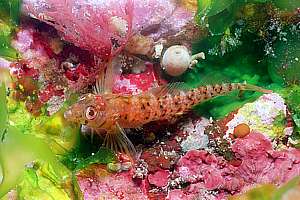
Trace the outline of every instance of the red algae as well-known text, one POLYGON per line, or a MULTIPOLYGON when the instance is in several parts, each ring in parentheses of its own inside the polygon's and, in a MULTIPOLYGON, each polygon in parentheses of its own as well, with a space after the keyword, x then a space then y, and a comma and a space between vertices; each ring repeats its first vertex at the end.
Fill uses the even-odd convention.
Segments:
POLYGON ((113 91, 114 93, 129 94, 137 94, 143 92, 145 92, 154 87, 158 84, 159 80, 155 73, 154 69, 152 64, 148 64, 146 70, 146 71, 136 74, 125 74, 120 76, 116 81, 114 85, 113 91))
POLYGON ((123 49, 131 33, 133 13, 133 0, 121 1, 115 1, 98 2, 91 6, 91 2, 70 0, 66 1, 54 0, 49 0, 46 7, 40 0, 35 2, 29 1, 24 1, 24 12, 37 18, 53 26, 59 31, 63 38, 81 48, 86 49, 96 54, 100 59, 110 59, 123 49))

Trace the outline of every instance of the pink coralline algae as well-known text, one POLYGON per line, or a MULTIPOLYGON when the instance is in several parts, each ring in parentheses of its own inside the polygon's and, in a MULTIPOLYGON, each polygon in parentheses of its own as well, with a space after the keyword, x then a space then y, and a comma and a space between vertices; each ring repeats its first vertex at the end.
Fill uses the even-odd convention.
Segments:
POLYGON ((64 1, 56 0, 48 0, 47 2, 40 0, 25 0, 23 3, 23 9, 24 13, 39 19, 55 27, 60 32, 64 39, 74 44, 79 47, 86 49, 96 54, 100 59, 108 59, 115 55, 122 50, 128 39, 131 33, 133 12, 133 0, 127 0, 126 1, 112 0, 108 1, 104 0, 96 1, 88 0, 90 1, 81 0, 77 1, 71 0, 64 1))
POLYGON ((150 174, 148 177, 148 179, 149 183, 154 185, 158 187, 163 187, 167 185, 169 176, 170 174, 170 172, 166 170, 159 170, 154 173, 155 174, 150 174))
POLYGON ((266 138, 263 134, 257 133, 252 133, 244 138, 237 138, 232 146, 235 157, 240 161, 238 165, 234 165, 220 157, 213 155, 205 151, 191 150, 180 159, 177 164, 176 174, 185 182, 192 183, 203 183, 205 189, 210 190, 219 189, 233 194, 255 185, 255 184, 272 183, 278 185, 280 185, 288 181, 294 177, 300 174, 300 151, 295 149, 288 149, 277 151, 273 149, 270 140, 266 138))
POLYGON ((238 167, 237 172, 238 176, 244 179, 247 184, 260 183, 273 183, 277 185, 283 184, 291 179, 296 176, 300 175, 300 151, 296 149, 290 148, 278 151, 273 150, 270 141, 266 137, 261 134, 257 133, 253 133, 244 139, 238 139, 232 147, 232 149, 235 153, 237 158, 241 159, 241 165, 238 167))
POLYGON ((187 187, 188 188, 182 189, 174 189, 169 191, 166 200, 193 200, 197 199, 206 200, 225 200, 226 198, 224 194, 224 193, 217 194, 217 192, 209 191, 206 189, 202 183, 195 183, 197 184, 192 184, 187 187))
POLYGON ((98 165, 94 165, 82 171, 77 174, 78 183, 82 193, 85 200, 104 199, 109 199, 130 200, 134 199, 135 200, 147 200, 148 198, 144 193, 145 188, 145 184, 143 181, 139 182, 135 182, 132 180, 132 176, 131 172, 113 173, 108 173, 104 166, 98 165))

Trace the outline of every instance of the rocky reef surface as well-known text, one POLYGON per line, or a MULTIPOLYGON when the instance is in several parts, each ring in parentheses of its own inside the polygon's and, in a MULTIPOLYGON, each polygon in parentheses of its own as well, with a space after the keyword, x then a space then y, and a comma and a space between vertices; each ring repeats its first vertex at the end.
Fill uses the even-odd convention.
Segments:
POLYGON ((296 1, 233 1, 225 0, 219 5, 217 1, 187 0, 178 1, 146 0, 92 1, 24 0, 23 4, 17 0, 0 1, 0 198, 10 199, 148 199, 185 200, 204 199, 299 199, 300 153, 300 88, 299 42, 300 4, 296 1), (96 134, 88 127, 67 122, 64 118, 64 112, 82 95, 94 92, 96 81, 110 64, 117 68, 110 90, 115 94, 137 95, 151 90, 166 83, 181 82, 191 88, 204 85, 245 82, 271 90, 268 94, 250 91, 236 91, 205 101, 172 122, 162 121, 151 122, 143 126, 124 130, 136 149, 136 158, 122 152, 116 152, 102 146, 104 138, 101 134, 96 134))

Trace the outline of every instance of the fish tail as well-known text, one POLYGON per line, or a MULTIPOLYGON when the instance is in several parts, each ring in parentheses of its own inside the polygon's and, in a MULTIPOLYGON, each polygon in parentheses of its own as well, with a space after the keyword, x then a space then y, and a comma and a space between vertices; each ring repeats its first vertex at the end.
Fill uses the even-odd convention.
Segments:
POLYGON ((235 88, 241 91, 254 91, 264 93, 270 93, 274 92, 272 90, 268 90, 258 86, 245 83, 235 83, 237 84, 237 88, 235 88))

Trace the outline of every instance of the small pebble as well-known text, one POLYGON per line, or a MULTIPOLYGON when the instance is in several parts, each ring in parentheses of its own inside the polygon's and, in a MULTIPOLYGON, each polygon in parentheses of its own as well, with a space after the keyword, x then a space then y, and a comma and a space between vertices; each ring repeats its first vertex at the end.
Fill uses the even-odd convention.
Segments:
POLYGON ((243 123, 241 124, 240 124, 234 128, 234 132, 233 133, 234 137, 238 138, 242 138, 246 136, 250 133, 250 128, 247 124, 243 123))
POLYGON ((113 172, 117 172, 121 171, 122 166, 121 163, 108 163, 107 166, 107 170, 113 172))
POLYGON ((121 170, 123 171, 127 171, 132 167, 132 163, 130 162, 125 162, 121 164, 121 170))

